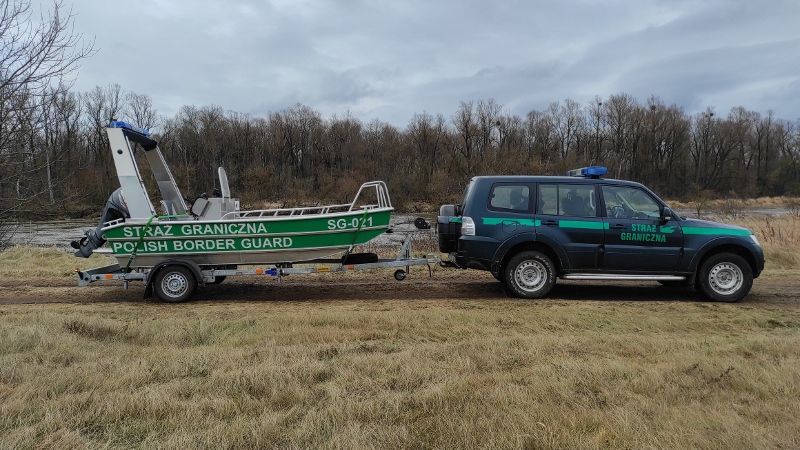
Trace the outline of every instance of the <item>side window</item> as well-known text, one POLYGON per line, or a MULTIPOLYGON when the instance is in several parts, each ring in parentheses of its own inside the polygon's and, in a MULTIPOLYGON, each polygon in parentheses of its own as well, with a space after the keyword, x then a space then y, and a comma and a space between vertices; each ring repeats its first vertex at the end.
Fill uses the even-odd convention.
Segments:
POLYGON ((537 210, 539 214, 552 215, 558 215, 558 186, 554 184, 539 184, 539 192, 537 210))
POLYGON ((563 184, 539 184, 539 192, 537 210, 539 214, 581 217, 596 217, 596 206, 594 186, 563 184))
POLYGON ((657 219, 660 215, 660 210, 659 205, 655 200, 642 190, 633 187, 613 186, 603 186, 602 190, 607 216, 613 218, 636 219, 657 219))
POLYGON ((596 208, 595 201, 594 186, 590 185, 579 185, 559 184, 559 215, 582 217, 596 217, 596 208))
POLYGON ((530 196, 530 190, 528 186, 522 185, 503 184, 494 186, 490 194, 489 209, 496 210, 501 210, 523 212, 529 210, 530 196))

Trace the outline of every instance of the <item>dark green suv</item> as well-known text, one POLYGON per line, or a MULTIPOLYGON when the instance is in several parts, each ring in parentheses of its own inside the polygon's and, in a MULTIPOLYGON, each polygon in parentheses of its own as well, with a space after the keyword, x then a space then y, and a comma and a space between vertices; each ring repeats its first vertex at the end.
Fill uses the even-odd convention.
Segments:
POLYGON ((450 260, 455 266, 489 271, 515 295, 524 298, 539 298, 547 295, 554 286, 556 278, 587 280, 651 280, 672 286, 693 286, 713 301, 735 302, 746 296, 764 267, 763 251, 751 231, 741 227, 702 220, 681 218, 651 191, 639 183, 604 178, 606 167, 594 166, 572 171, 565 177, 541 176, 479 176, 471 179, 459 205, 444 205, 440 208, 437 226, 440 251, 450 255, 450 260))

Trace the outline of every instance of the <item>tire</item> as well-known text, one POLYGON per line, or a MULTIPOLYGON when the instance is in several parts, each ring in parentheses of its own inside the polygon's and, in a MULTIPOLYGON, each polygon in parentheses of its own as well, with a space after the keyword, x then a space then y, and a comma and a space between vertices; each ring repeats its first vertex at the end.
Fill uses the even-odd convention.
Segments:
POLYGON ((153 282, 153 286, 156 296, 164 302, 173 303, 185 302, 191 298, 195 292, 197 287, 197 281, 191 270, 186 267, 178 265, 169 265, 160 270, 156 275, 153 282))
POLYGON ((551 291, 555 284, 555 267, 549 257, 539 251, 523 251, 513 257, 505 267, 504 282, 507 288, 517 297, 531 299, 544 297, 551 291))
POLYGON ((226 278, 226 276, 215 276, 215 278, 213 282, 207 284, 212 284, 216 285, 217 284, 221 284, 226 278))
POLYGON ((745 259, 738 255, 730 253, 719 253, 708 258, 699 268, 695 288, 711 300, 725 302, 737 302, 748 294, 752 286, 753 280, 752 269, 745 259))

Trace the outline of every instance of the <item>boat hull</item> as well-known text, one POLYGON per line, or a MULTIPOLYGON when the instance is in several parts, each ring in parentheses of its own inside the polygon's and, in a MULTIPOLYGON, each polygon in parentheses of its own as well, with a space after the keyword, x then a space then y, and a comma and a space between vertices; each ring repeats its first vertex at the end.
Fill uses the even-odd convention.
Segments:
POLYGON ((343 252, 351 246, 366 243, 388 230, 391 208, 372 210, 300 217, 286 216, 211 221, 177 220, 128 221, 112 224, 102 229, 108 246, 121 265, 132 267, 149 267, 169 259, 191 260, 200 266, 254 264, 287 263, 327 257, 343 252))

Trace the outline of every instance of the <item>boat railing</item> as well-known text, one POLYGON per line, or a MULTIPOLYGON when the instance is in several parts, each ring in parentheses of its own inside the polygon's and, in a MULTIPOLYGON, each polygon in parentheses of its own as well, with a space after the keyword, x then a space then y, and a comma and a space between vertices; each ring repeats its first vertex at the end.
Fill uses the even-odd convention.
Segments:
POLYGON ((120 219, 115 219, 104 223, 103 226, 103 228, 119 224, 125 222, 125 219, 123 218, 118 218, 120 219))
POLYGON ((350 212, 356 210, 366 210, 392 207, 387 188, 383 181, 373 181, 362 184, 352 202, 347 204, 284 208, 276 208, 270 209, 228 212, 222 216, 221 220, 228 220, 246 218, 255 218, 285 216, 296 216, 323 215, 342 212, 350 212), (376 203, 369 204, 359 204, 359 200, 362 195, 370 191, 374 188, 376 203))

